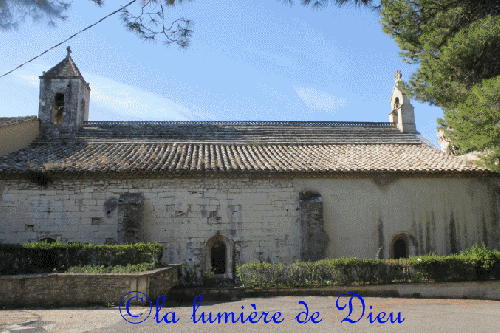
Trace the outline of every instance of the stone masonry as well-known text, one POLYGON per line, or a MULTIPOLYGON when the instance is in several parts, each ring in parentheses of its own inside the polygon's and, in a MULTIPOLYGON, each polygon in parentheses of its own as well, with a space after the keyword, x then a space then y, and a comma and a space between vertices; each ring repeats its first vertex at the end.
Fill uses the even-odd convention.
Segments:
POLYGON ((213 236, 222 235, 234 242, 234 255, 239 258, 238 264, 257 261, 292 262, 300 258, 300 231, 298 195, 290 180, 278 179, 203 179, 184 179, 138 180, 57 181, 46 188, 26 181, 4 181, 1 196, 2 204, 0 215, 0 242, 23 243, 49 237, 63 241, 102 244, 121 243, 125 241, 155 241, 164 245, 164 262, 171 263, 194 260, 200 263, 204 261, 205 245, 213 236), (127 238, 126 228, 134 230, 135 238, 127 238))

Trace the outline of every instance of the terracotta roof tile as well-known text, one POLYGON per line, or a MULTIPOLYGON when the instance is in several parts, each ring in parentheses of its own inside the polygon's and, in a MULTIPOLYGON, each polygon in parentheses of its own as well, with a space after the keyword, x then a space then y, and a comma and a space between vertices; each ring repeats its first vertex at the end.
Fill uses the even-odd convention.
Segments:
POLYGON ((0 173, 20 172, 30 170, 50 170, 68 173, 83 172, 210 172, 302 172, 307 173, 330 172, 386 172, 397 171, 407 173, 466 173, 473 172, 486 174, 487 170, 446 154, 423 143, 416 134, 402 133, 386 123, 369 123, 259 122, 194 122, 170 122, 127 125, 123 123, 116 124, 89 122, 84 126, 73 140, 54 139, 50 140, 40 137, 28 147, 7 155, 0 156, 0 173))

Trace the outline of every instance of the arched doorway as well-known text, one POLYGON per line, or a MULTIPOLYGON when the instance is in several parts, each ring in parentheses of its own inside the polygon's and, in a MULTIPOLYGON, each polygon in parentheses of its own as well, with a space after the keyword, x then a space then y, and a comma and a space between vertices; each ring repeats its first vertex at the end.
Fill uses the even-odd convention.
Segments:
POLYGON ((394 258, 396 259, 407 258, 407 246, 406 242, 402 239, 399 239, 394 242, 394 258))
POLYGON ((226 272, 226 262, 227 260, 226 255, 227 257, 226 247, 224 243, 220 241, 216 241, 211 248, 211 266, 214 272, 214 274, 225 274, 226 272))
POLYGON ((204 247, 205 263, 205 270, 214 272, 215 277, 221 278, 219 277, 234 279, 233 273, 234 269, 233 265, 234 245, 233 241, 227 237, 217 234, 212 237, 206 242, 204 247))
POLYGON ((417 255, 418 249, 416 239, 411 235, 406 233, 402 233, 393 237, 391 244, 390 251, 390 257, 396 259, 409 258, 409 256, 413 256, 417 255))

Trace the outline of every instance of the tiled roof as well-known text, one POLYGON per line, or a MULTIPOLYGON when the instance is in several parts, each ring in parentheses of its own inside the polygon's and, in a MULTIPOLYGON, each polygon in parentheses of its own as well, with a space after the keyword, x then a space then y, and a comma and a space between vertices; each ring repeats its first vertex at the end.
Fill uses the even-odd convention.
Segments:
POLYGON ((22 116, 20 117, 0 117, 0 127, 3 127, 10 126, 26 122, 33 121, 37 119, 37 116, 22 116))
POLYGON ((388 172, 430 174, 436 173, 491 174, 486 170, 430 147, 417 138, 416 134, 404 134, 386 123, 257 122, 150 122, 122 123, 88 122, 74 140, 55 140, 45 142, 40 138, 29 147, 8 155, 0 156, 0 173, 40 170, 62 171, 66 173, 91 172, 148 172, 152 173, 203 172, 235 172, 352 173, 388 172))
POLYGON ((87 142, 170 142, 197 143, 270 144, 392 144, 400 143, 405 144, 420 144, 421 142, 414 134, 402 133, 391 123, 347 122, 330 122, 270 121, 235 121, 231 122, 197 121, 165 121, 161 122, 87 122, 78 134, 78 138, 87 142))
POLYGON ((52 77, 82 77, 82 76, 79 70, 71 57, 68 52, 67 58, 66 56, 62 61, 52 68, 46 72, 43 76, 52 77))

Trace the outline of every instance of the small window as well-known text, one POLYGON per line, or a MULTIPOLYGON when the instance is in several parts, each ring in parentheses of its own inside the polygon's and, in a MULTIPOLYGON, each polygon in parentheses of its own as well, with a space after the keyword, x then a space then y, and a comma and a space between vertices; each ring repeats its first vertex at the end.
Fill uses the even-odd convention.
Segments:
POLYGON ((64 94, 60 93, 56 93, 54 99, 54 108, 53 112, 54 116, 54 124, 61 124, 63 123, 64 103, 64 94))

